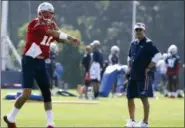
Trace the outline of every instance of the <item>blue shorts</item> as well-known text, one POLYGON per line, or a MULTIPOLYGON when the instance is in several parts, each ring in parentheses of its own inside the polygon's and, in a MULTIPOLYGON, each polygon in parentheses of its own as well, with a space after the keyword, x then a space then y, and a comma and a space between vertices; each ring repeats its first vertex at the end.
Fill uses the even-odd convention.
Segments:
POLYGON ((34 84, 34 79, 35 79, 40 89, 45 88, 50 88, 50 84, 47 71, 46 68, 45 60, 43 59, 34 59, 28 56, 23 56, 22 61, 22 70, 23 84, 23 88, 33 88, 34 84))
POLYGON ((153 97, 153 89, 152 87, 153 81, 150 76, 148 76, 144 79, 146 80, 137 81, 139 80, 131 80, 131 78, 128 82, 127 95, 128 100, 129 99, 136 98, 140 98, 153 97))

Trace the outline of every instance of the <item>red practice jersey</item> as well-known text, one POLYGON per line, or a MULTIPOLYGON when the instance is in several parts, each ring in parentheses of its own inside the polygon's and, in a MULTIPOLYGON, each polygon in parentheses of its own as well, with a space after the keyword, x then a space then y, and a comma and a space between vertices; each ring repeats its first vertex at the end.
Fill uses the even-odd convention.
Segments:
POLYGON ((168 57, 167 57, 165 61, 167 65, 167 74, 170 75, 178 75, 179 74, 180 66, 180 57, 177 55, 172 55, 168 57))
POLYGON ((38 52, 41 54, 38 54, 44 57, 47 58, 49 57, 50 46, 50 43, 55 41, 52 36, 45 35, 47 30, 50 29, 54 29, 55 25, 54 21, 52 24, 46 24, 42 22, 40 22, 38 18, 37 18, 33 20, 28 24, 26 36, 26 43, 24 49, 23 55, 27 54, 27 53, 31 48, 33 44, 37 44, 35 45, 39 46, 41 52, 38 52))

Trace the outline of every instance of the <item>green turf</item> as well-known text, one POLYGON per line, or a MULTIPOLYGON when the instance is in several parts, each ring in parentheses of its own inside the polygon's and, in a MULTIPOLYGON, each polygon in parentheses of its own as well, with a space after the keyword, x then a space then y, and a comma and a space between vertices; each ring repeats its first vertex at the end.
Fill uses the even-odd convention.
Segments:
MULTIPOLYGON (((54 104, 53 106, 54 116, 54 120, 57 127, 123 127, 127 119, 128 119, 127 102, 125 97, 119 98, 113 98, 101 98, 98 100, 99 104, 84 104, 86 105, 78 104, 54 104)), ((159 99, 150 99, 151 108, 150 119, 149 125, 153 127, 184 127, 184 99, 169 99, 159 96, 159 99)), ((20 112, 17 117, 17 126, 22 127, 45 127, 46 123, 45 113, 44 112, 42 103, 27 103, 20 112)), ((14 92, 18 90, 1 90, 1 114, 3 115, 9 112, 14 104, 11 101, 7 101, 3 99, 7 92, 14 92)), ((136 99, 136 120, 138 121, 142 119, 143 113, 142 105, 140 101, 136 99)), ((61 97, 53 97, 53 100, 72 101, 81 101, 76 98, 61 97)), ((1 119, 3 127, 5 124, 1 119)))

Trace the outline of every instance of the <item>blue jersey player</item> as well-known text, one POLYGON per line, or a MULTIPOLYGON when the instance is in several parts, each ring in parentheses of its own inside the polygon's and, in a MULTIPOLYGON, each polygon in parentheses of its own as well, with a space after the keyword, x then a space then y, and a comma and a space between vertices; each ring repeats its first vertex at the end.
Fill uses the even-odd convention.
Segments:
POLYGON ((135 127, 133 126, 140 127, 148 127, 149 108, 149 104, 148 97, 153 97, 153 92, 151 82, 150 74, 149 72, 155 65, 162 56, 161 54, 152 41, 145 36, 145 25, 142 23, 136 23, 136 25, 134 26, 136 38, 131 44, 129 49, 128 60, 129 71, 130 75, 128 83, 127 94, 128 103, 128 107, 130 118, 131 119, 127 121, 126 127, 135 127), (135 107, 134 98, 140 98, 143 104, 144 112, 144 116, 143 120, 136 124, 135 119, 135 107))

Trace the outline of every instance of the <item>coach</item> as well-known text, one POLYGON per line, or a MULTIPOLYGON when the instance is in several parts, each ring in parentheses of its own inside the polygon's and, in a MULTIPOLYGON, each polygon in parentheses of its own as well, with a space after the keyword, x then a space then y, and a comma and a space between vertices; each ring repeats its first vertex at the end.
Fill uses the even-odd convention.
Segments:
POLYGON ((134 127, 132 126, 141 127, 148 127, 149 108, 149 104, 148 97, 153 97, 153 92, 150 81, 151 83, 150 75, 148 72, 154 67, 157 62, 162 56, 158 49, 156 48, 155 44, 151 43, 153 42, 145 36, 145 25, 142 23, 137 23, 134 27, 136 38, 131 44, 130 46, 128 58, 129 72, 129 80, 127 92, 128 106, 130 118, 131 119, 127 122, 126 127, 134 127), (135 107, 134 98, 140 98, 143 104, 144 110, 144 119, 137 124, 136 125, 135 118, 135 107))

